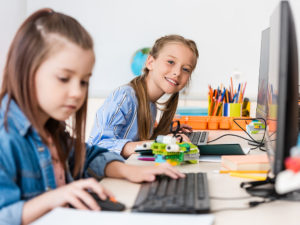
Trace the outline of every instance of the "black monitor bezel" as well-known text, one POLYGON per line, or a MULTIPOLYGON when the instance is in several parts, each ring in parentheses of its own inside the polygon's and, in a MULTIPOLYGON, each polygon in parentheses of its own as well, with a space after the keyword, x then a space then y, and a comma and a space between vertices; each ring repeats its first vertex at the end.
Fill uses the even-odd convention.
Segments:
MULTIPOLYGON (((279 35, 279 40, 278 53, 278 88, 277 115, 276 139, 274 140, 269 136, 271 135, 268 131, 266 137, 267 139, 266 144, 272 168, 272 172, 275 176, 284 169, 284 161, 287 156, 289 156, 289 149, 296 144, 298 135, 298 106, 297 102, 298 98, 298 64, 297 41, 294 22, 289 2, 285 1, 281 1, 279 5, 271 16, 270 25, 270 54, 274 53, 271 48, 274 48, 272 41, 272 35, 279 35), (269 144, 273 141, 276 141, 275 149, 271 149, 275 147, 269 144), (272 32, 278 28, 278 32, 272 32)), ((276 66, 276 62, 273 62, 275 65, 270 61, 269 67, 276 66)), ((269 70, 269 79, 272 75, 269 70)))

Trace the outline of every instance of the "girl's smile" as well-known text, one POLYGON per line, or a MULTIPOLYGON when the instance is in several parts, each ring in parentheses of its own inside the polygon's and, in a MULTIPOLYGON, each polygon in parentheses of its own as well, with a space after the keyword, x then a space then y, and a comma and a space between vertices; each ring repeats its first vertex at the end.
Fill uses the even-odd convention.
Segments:
POLYGON ((171 85, 176 86, 178 85, 178 82, 176 80, 166 77, 164 78, 169 82, 170 82, 171 85))

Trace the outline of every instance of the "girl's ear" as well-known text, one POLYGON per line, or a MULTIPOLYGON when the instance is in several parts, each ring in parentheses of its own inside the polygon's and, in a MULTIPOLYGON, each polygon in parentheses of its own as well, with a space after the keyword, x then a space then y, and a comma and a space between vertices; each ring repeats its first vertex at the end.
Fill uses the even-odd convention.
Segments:
POLYGON ((150 71, 151 69, 152 71, 153 65, 154 60, 155 60, 153 56, 149 54, 146 60, 145 64, 146 68, 150 71))

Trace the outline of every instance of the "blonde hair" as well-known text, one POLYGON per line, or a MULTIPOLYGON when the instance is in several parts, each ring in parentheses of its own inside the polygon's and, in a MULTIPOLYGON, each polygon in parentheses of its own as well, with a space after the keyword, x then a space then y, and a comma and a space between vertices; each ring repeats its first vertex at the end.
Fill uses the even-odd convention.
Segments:
MULTIPOLYGON (((72 166, 73 176, 79 175, 82 170, 85 157, 85 129, 87 105, 87 92, 86 98, 83 104, 72 119, 73 129, 72 134, 74 138, 70 138, 66 131, 66 123, 52 119, 47 120, 45 127, 36 120, 38 113, 38 103, 34 81, 36 72, 41 64, 58 48, 58 44, 62 43, 61 38, 51 38, 55 35, 73 43, 86 50, 93 50, 93 42, 91 37, 87 31, 72 17, 56 12, 51 9, 46 8, 37 11, 27 18, 18 30, 10 46, 4 71, 1 91, 0 96, 0 102, 7 94, 8 98, 8 104, 13 99, 17 104, 38 132, 45 143, 49 145, 49 140, 46 133, 50 134, 58 151, 59 159, 66 170, 66 163, 71 150, 74 150, 75 163, 72 166)), ((5 123, 7 125, 7 118, 8 108, 6 108, 5 123)))
MULTIPOLYGON (((131 80, 130 85, 135 91, 138 102, 138 124, 139 140, 147 140, 156 138, 159 135, 168 133, 170 124, 175 114, 178 103, 179 93, 177 92, 171 95, 169 99, 165 102, 161 103, 156 103, 162 106, 160 108, 163 112, 162 116, 157 126, 154 130, 152 136, 150 136, 151 124, 151 117, 147 87, 146 82, 146 77, 148 76, 149 72, 148 68, 144 67, 144 74, 131 80)), ((190 40, 178 35, 170 35, 161 37, 157 40, 152 48, 149 53, 153 58, 157 58, 162 48, 168 43, 173 42, 181 43, 188 47, 195 55, 195 64, 193 70, 196 66, 196 62, 198 57, 198 52, 197 47, 194 41, 190 40)))

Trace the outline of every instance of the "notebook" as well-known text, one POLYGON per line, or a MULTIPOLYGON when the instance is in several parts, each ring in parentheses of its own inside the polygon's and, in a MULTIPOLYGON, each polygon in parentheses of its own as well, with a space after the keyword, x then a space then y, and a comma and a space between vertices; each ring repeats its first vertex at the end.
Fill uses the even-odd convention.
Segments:
POLYGON ((270 169, 270 165, 267 154, 261 154, 259 155, 229 155, 225 156, 225 155, 221 157, 222 166, 227 169, 229 170, 236 171, 267 171, 270 169))

